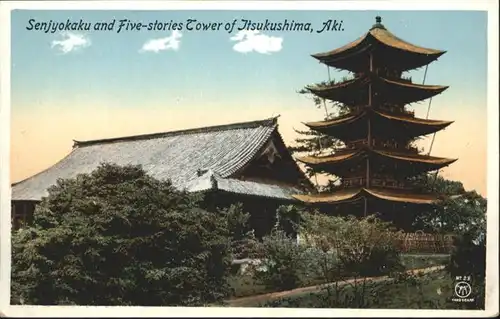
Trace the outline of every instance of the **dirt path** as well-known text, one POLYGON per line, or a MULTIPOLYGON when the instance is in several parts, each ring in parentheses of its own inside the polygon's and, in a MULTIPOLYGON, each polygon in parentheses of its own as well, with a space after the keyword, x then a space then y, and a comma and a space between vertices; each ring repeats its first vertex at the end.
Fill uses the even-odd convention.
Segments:
MULTIPOLYGON (((231 299, 224 302, 229 306, 234 307, 243 307, 249 304, 258 304, 258 303, 280 298, 293 296, 320 291, 325 285, 325 284, 319 285, 293 289, 288 291, 276 292, 253 296, 231 299)), ((436 271, 441 270, 445 268, 445 266, 441 265, 426 268, 416 269, 406 271, 406 273, 410 274, 427 273, 436 271)), ((392 279, 387 276, 383 276, 379 277, 371 277, 365 278, 371 282, 380 282, 390 280, 392 279)), ((336 282, 341 286, 363 280, 363 278, 358 279, 352 279, 336 282)), ((332 285, 337 284, 334 282, 326 285, 332 285)))

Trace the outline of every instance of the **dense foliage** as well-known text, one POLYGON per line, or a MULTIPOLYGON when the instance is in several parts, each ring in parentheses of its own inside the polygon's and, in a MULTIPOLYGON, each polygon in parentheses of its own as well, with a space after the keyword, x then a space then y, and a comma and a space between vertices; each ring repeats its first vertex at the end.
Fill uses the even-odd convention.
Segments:
POLYGON ((227 279, 231 259, 229 245, 228 218, 223 214, 214 214, 199 208, 199 197, 175 190, 170 182, 157 180, 149 176, 140 167, 103 164, 90 174, 83 174, 71 179, 61 180, 48 190, 49 194, 36 209, 33 226, 13 233, 12 240, 12 303, 48 305, 199 305, 220 300, 227 294, 227 279))
POLYGON ((379 275, 388 274, 403 269, 395 239, 397 235, 388 223, 384 223, 372 216, 363 219, 334 217, 302 211, 291 207, 287 206, 279 208, 277 223, 273 233, 265 238, 260 247, 263 260, 260 266, 264 270, 256 271, 256 279, 266 286, 272 286, 279 290, 290 289, 303 285, 305 281, 323 283, 355 277, 379 275), (300 244, 297 239, 289 234, 291 227, 299 234, 300 244))
POLYGON ((452 252, 448 268, 451 278, 457 281, 456 278, 470 277, 471 281, 472 292, 471 297, 475 300, 472 302, 464 303, 460 304, 465 308, 474 309, 484 309, 485 305, 486 262, 486 241, 484 237, 477 238, 473 232, 468 232, 461 235, 456 238, 455 246, 452 252))
POLYGON ((475 191, 465 191, 461 182, 444 179, 443 177, 432 175, 425 175, 420 177, 418 184, 422 190, 435 192, 446 197, 440 204, 426 211, 420 211, 414 223, 414 227, 426 232, 439 233, 449 233, 460 234, 466 232, 473 232, 478 236, 484 234, 486 219, 487 200, 475 191))
POLYGON ((297 244, 295 239, 287 234, 283 231, 275 228, 270 235, 264 237, 262 242, 259 248, 263 257, 264 257, 254 272, 256 281, 262 283, 266 288, 271 288, 275 291, 286 290, 292 289, 300 286, 304 283, 305 275, 309 268, 312 255, 309 250, 305 247, 297 244))
MULTIPOLYGON (((380 220, 373 216, 358 219, 354 217, 336 217, 318 214, 304 214, 304 221, 301 226, 301 239, 304 244, 318 248, 324 255, 323 261, 318 265, 325 265, 326 258, 331 259, 328 255, 334 254, 336 262, 340 264, 343 271, 356 276, 370 276, 386 274, 402 268, 397 242, 398 233, 393 229, 391 224, 380 220)), ((336 271, 333 269, 323 268, 325 277, 329 277, 328 272, 336 271)))
POLYGON ((249 220, 250 218, 250 213, 244 212, 242 204, 238 203, 222 209, 218 212, 227 222, 230 240, 231 253, 234 259, 254 258, 256 256, 258 241, 255 236, 254 231, 250 226, 249 220))

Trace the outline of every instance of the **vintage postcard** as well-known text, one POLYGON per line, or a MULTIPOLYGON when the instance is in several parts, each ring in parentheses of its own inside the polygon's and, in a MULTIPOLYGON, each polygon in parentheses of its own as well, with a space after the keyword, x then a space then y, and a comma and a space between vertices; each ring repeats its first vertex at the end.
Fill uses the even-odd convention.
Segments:
POLYGON ((498 3, 479 1, 469 4, 448 1, 418 2, 348 2, 112 1, 55 2, 10 2, 1 4, 1 152, 1 313, 6 316, 395 316, 494 316, 498 311, 498 3))

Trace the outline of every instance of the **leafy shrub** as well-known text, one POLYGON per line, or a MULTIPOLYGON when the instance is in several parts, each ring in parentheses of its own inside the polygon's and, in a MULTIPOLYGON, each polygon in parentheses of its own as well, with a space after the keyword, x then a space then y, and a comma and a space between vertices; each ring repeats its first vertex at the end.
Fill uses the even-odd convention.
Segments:
POLYGON ((302 211, 293 205, 283 205, 277 208, 276 215, 276 222, 275 229, 278 229, 282 231, 288 236, 295 237, 297 234, 298 229, 301 221, 301 217, 302 211))
POLYGON ((382 221, 372 216, 361 219, 353 217, 342 218, 316 214, 307 214, 303 216, 305 221, 302 226, 302 234, 306 243, 319 248, 324 252, 334 252, 343 269, 347 272, 354 275, 365 276, 381 275, 396 271, 402 270, 403 268, 400 258, 400 253, 396 246, 397 233, 392 229, 390 224, 382 221))
POLYGON ((49 194, 36 209, 33 226, 14 233, 12 237, 12 303, 48 305, 132 305, 153 306, 176 305, 201 305, 221 300, 228 292, 227 281, 230 263, 228 222, 218 214, 214 214, 199 208, 199 197, 175 190, 170 182, 157 180, 149 176, 138 166, 120 166, 108 164, 103 164, 90 174, 83 174, 71 179, 60 180, 48 190, 49 194))
POLYGON ((249 222, 250 214, 243 211, 243 206, 239 203, 230 206, 219 211, 221 215, 227 222, 230 239, 231 251, 234 259, 253 258, 257 257, 258 242, 254 234, 254 230, 250 226, 249 222))
POLYGON ((442 194, 448 197, 437 205, 431 207, 433 208, 421 211, 417 214, 413 224, 414 229, 424 231, 430 233, 438 233, 445 234, 450 233, 454 234, 475 229, 486 222, 486 217, 487 199, 482 196, 475 191, 465 191, 461 182, 447 180, 440 177, 436 178, 427 176, 423 177, 422 188, 433 192, 442 194))
POLYGON ((298 245, 293 237, 287 236, 282 230, 274 230, 270 235, 264 237, 260 248, 262 256, 265 256, 258 268, 255 272, 256 280, 263 283, 267 287, 276 290, 284 290, 296 288, 302 284, 304 276, 309 266, 310 257, 310 253, 306 247, 298 245))

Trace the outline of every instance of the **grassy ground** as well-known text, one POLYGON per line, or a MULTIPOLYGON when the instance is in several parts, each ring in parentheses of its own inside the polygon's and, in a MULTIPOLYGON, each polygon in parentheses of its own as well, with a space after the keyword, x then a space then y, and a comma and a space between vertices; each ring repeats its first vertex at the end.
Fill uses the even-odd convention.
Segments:
MULTIPOLYGON (((273 292, 273 289, 268 289, 254 280, 250 275, 239 276, 235 275, 230 278, 229 283, 233 291, 232 297, 235 298, 250 296, 273 292)), ((416 254, 401 255, 402 264, 403 263, 406 269, 417 269, 429 267, 446 263, 449 257, 448 255, 416 254)), ((312 278, 304 281, 302 287, 322 284, 322 280, 312 278)))
POLYGON ((442 265, 448 263, 449 259, 449 255, 445 254, 440 255, 436 254, 405 254, 401 256, 402 263, 405 265, 405 269, 417 269, 429 267, 438 265, 442 265))
POLYGON ((445 271, 440 271, 421 276, 415 281, 408 280, 399 282, 387 282, 367 283, 364 288, 364 293, 361 293, 362 289, 362 285, 358 284, 356 288, 351 285, 342 288, 336 296, 333 288, 330 295, 326 291, 305 294, 254 305, 246 305, 250 307, 282 307, 305 308, 375 308, 394 309, 398 308, 413 309, 451 309, 458 308, 459 305, 450 301, 453 293, 452 288, 452 281, 449 276, 445 271))

